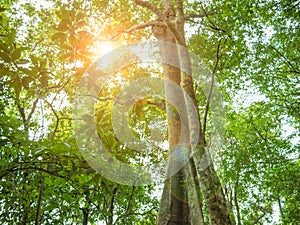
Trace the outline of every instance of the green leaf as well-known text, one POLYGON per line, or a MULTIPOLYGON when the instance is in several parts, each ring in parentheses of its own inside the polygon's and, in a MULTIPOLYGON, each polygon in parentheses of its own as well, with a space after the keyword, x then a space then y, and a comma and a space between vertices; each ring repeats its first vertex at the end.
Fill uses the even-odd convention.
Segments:
POLYGON ((46 66, 47 62, 47 60, 46 59, 42 59, 40 62, 40 67, 43 68, 46 66))
POLYGON ((18 80, 20 79, 14 79, 14 82, 13 82, 16 94, 19 95, 20 92, 22 88, 22 83, 18 80))
POLYGON ((47 74, 43 72, 41 77, 41 81, 42 87, 48 87, 48 82, 49 78, 47 74))
POLYGON ((16 35, 16 31, 17 30, 13 29, 11 31, 7 36, 7 40, 9 45, 10 45, 15 41, 16 35))
POLYGON ((77 171, 77 167, 74 161, 72 159, 71 161, 72 166, 72 170, 73 172, 77 171))
POLYGON ((59 208, 59 204, 56 202, 52 202, 51 204, 46 207, 47 211, 51 211, 50 212, 55 209, 59 208))
POLYGON ((53 42, 54 41, 58 40, 62 40, 66 39, 67 36, 68 35, 62 32, 57 32, 59 33, 55 33, 52 37, 53 42))
POLYGON ((14 50, 11 54, 11 59, 13 62, 20 58, 21 56, 22 49, 20 48, 18 48, 14 50))
POLYGON ((8 75, 10 72, 11 71, 7 68, 3 68, 1 69, 0 70, 0 77, 2 77, 4 75, 8 75))
POLYGON ((0 42, 0 49, 4 50, 5 51, 9 50, 8 49, 7 43, 3 42, 0 42))
POLYGON ((57 30, 61 31, 65 31, 69 29, 68 24, 66 22, 62 21, 57 28, 57 30))
POLYGON ((3 12, 7 10, 7 8, 0 7, 0 12, 3 12))
POLYGON ((1 59, 2 59, 7 63, 11 62, 11 58, 10 58, 9 54, 8 54, 5 52, 0 52, 0 55, 1 59))
POLYGON ((18 62, 18 64, 26 64, 30 62, 29 60, 25 59, 19 59, 18 62))
POLYGON ((85 20, 81 20, 76 23, 77 27, 83 27, 88 25, 88 24, 85 20))
POLYGON ((70 194, 66 193, 64 193, 63 198, 65 201, 69 202, 73 202, 73 198, 70 194))
POLYGON ((29 89, 29 83, 33 80, 29 77, 27 76, 22 78, 22 83, 23 87, 27 90, 29 89))
POLYGON ((30 56, 32 63, 36 66, 40 65, 39 64, 39 61, 37 57, 33 55, 30 56))
POLYGON ((21 67, 19 67, 19 70, 25 74, 28 75, 32 76, 36 74, 35 72, 27 68, 21 67))

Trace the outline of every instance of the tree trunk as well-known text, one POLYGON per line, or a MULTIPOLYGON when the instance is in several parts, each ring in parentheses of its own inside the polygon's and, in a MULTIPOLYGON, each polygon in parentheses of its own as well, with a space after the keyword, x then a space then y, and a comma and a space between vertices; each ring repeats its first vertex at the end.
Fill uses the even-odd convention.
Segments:
POLYGON ((181 76, 181 85, 184 90, 186 106, 189 124, 190 140, 192 146, 196 145, 196 147, 193 155, 193 159, 196 164, 196 168, 198 172, 200 182, 205 201, 208 211, 211 225, 231 225, 229 214, 226 203, 226 201, 220 181, 213 166, 212 159, 210 158, 210 154, 205 154, 205 135, 200 122, 200 116, 197 109, 197 113, 193 113, 194 108, 198 109, 198 106, 193 86, 192 72, 190 58, 186 43, 184 32, 184 16, 182 0, 177 0, 176 3, 177 9, 176 28, 177 34, 175 35, 177 38, 177 43, 183 47, 179 47, 179 51, 182 75, 181 76), (203 158, 206 159, 206 164, 209 166, 203 170, 200 163, 202 163, 203 158), (199 127, 194 125, 199 123, 199 127), (197 144, 193 140, 198 140, 197 144), (197 133, 200 135, 196 138, 197 133), (199 133, 196 129, 198 129, 199 133))
MULTIPOLYGON (((165 184, 160 205, 160 209, 158 219, 158 225, 182 225, 189 224, 188 211, 188 205, 186 201, 185 169, 183 168, 173 175, 169 177, 169 175, 173 169, 179 166, 182 162, 173 159, 168 165, 165 184)), ((177 49, 172 48, 171 46, 162 42, 160 45, 160 51, 163 64, 164 79, 166 80, 165 84, 166 106, 166 110, 168 121, 168 133, 170 152, 174 151, 176 147, 179 143, 179 139, 181 134, 181 121, 178 113, 171 103, 180 99, 184 100, 182 94, 175 88, 174 83, 178 87, 180 84, 180 69, 172 65, 179 65, 179 61, 177 49), (163 63, 165 62, 169 62, 171 64, 163 63)), ((175 40, 169 31, 164 27, 154 27, 153 32, 156 38, 160 41, 175 43, 175 40)))
MULTIPOLYGON (((158 221, 159 225, 183 224, 204 225, 199 186, 201 187, 210 220, 210 225, 229 225, 231 224, 224 194, 220 181, 213 167, 211 158, 209 154, 205 154, 205 135, 201 125, 199 112, 194 90, 190 58, 186 44, 184 32, 184 20, 183 4, 182 0, 176 0, 176 16, 171 0, 162 0, 163 8, 163 13, 159 11, 156 7, 149 2, 139 0, 135 0, 136 3, 151 10, 159 16, 164 25, 162 26, 154 26, 152 30, 154 35, 158 40, 173 43, 180 47, 171 47, 166 44, 160 44, 160 52, 163 63, 164 78, 171 80, 182 87, 185 92, 177 92, 167 85, 165 85, 165 93, 167 101, 166 109, 168 120, 170 154, 175 149, 173 149, 179 142, 178 137, 182 138, 180 142, 184 150, 190 151, 191 145, 194 149, 192 157, 183 168, 171 177, 167 175, 161 200, 158 221), (181 123, 179 116, 175 109, 168 103, 168 99, 178 99, 184 102, 188 124, 181 123), (171 62, 172 65, 180 65, 180 70, 163 62, 171 62), (203 160, 207 160, 205 168, 201 168, 203 160)), ((168 171, 177 166, 175 161, 169 161, 168 171)))
MULTIPOLYGON (((168 166, 168 171, 171 171, 178 166, 183 167, 177 173, 170 177, 167 172, 167 178, 165 183, 159 211, 158 224, 160 225, 169 224, 180 224, 184 225, 189 224, 195 224, 204 225, 199 185, 196 181, 196 170, 193 161, 189 162, 184 166, 181 165, 183 161, 172 160, 168 166)), ((169 143, 172 154, 176 145, 181 147, 180 151, 188 151, 189 145, 189 130, 186 123, 185 123, 179 119, 184 120, 184 118, 179 118, 178 112, 176 110, 169 102, 181 101, 183 114, 186 115, 185 102, 184 97, 182 92, 172 88, 172 85, 168 85, 168 82, 165 82, 166 108, 168 121, 169 139, 169 143), (178 138, 180 136, 180 144, 178 138)), ((180 86, 181 80, 180 62, 177 48, 172 45, 160 43, 160 51, 163 64, 164 79, 173 81, 176 85, 180 86)), ((176 44, 175 38, 167 27, 153 27, 153 35, 160 41, 176 44)), ((175 14, 170 1, 164 1, 164 11, 169 20, 175 20, 175 14)))
POLYGON ((115 198, 116 194, 118 190, 118 187, 114 187, 112 191, 112 195, 109 208, 109 214, 107 223, 108 225, 112 225, 113 223, 114 210, 115 198))
POLYGON ((89 212, 88 208, 82 208, 83 215, 82 224, 83 225, 88 225, 88 222, 89 212))

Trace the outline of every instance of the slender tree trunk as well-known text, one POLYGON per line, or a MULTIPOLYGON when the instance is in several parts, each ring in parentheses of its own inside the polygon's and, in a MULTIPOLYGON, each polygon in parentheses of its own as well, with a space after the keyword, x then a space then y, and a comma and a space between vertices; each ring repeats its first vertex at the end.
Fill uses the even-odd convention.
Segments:
POLYGON ((234 200, 237 216, 237 225, 241 225, 242 224, 241 221, 240 208, 239 206, 237 193, 238 189, 239 182, 239 178, 238 176, 234 185, 234 200))
POLYGON ((277 196, 277 200, 280 213, 281 219, 281 221, 285 221, 285 217, 282 206, 281 200, 279 194, 277 196))
POLYGON ((89 212, 88 208, 82 208, 83 215, 82 224, 83 225, 88 225, 88 222, 89 212))
POLYGON ((115 198, 116 194, 118 190, 118 187, 114 187, 112 191, 112 195, 109 208, 109 214, 107 223, 108 225, 112 225, 113 223, 114 210, 115 198))
POLYGON ((44 178, 42 174, 41 179, 41 183, 40 188, 38 201, 36 215, 35 221, 35 225, 39 225, 40 224, 40 220, 41 206, 42 201, 43 197, 44 182, 44 178))

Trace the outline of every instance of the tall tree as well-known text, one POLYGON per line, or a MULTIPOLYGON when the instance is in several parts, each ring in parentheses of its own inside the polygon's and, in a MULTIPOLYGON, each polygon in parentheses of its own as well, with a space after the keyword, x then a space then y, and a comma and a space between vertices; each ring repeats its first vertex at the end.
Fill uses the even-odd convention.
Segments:
MULTIPOLYGON (((183 93, 177 93, 165 84, 166 99, 182 99, 185 103, 189 123, 187 129, 180 125, 179 116, 168 102, 166 108, 168 119, 169 141, 170 149, 171 153, 179 142, 180 133, 184 128, 188 135, 183 143, 185 143, 184 150, 187 151, 191 146, 190 140, 194 138, 195 126, 200 120, 199 114, 195 116, 191 111, 194 106, 198 107, 194 89, 190 60, 185 39, 185 33, 184 29, 185 19, 183 2, 178 0, 174 6, 171 0, 164 0, 160 8, 148 1, 136 0, 135 3, 152 11, 157 17, 157 21, 147 22, 142 25, 137 25, 127 30, 131 32, 137 29, 152 26, 153 35, 160 41, 169 42, 182 47, 180 48, 167 46, 169 44, 161 44, 160 49, 163 65, 164 77, 182 86, 184 91, 183 93), (171 65, 179 65, 180 69, 175 68, 171 65), (171 62, 169 64, 164 62, 171 62)), ((231 224, 225 198, 221 184, 212 164, 203 170, 200 166, 201 157, 204 157, 205 147, 205 136, 206 118, 210 100, 210 96, 208 96, 206 104, 206 109, 204 117, 204 123, 200 129, 197 146, 190 161, 185 167, 169 178, 167 178, 165 183, 159 211, 158 224, 204 224, 199 190, 197 189, 199 179, 210 219, 210 224, 231 224), (180 200, 179 196, 188 199, 188 195, 196 197, 197 205, 192 201, 186 201, 180 200), (192 186, 194 190, 188 188, 188 183, 195 183, 192 186), (197 195, 189 193, 193 191, 197 195)), ((215 71, 218 64, 220 53, 220 42, 216 54, 215 71)), ((204 15, 192 15, 196 18, 204 15)), ((213 70, 213 77, 215 72, 213 70)))

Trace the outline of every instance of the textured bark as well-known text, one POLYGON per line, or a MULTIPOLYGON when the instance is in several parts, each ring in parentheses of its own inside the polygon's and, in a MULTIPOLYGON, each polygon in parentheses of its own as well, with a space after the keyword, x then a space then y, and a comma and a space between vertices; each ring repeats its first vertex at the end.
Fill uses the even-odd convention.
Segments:
POLYGON ((193 155, 193 159, 195 163, 198 177, 199 175, 200 184, 205 200, 206 206, 208 210, 211 225, 229 225, 231 224, 225 198, 221 184, 216 172, 214 169, 212 161, 209 154, 205 154, 205 139, 203 129, 201 129, 201 124, 199 132, 195 129, 199 129, 194 125, 199 123, 200 119, 199 113, 192 113, 195 105, 198 109, 193 86, 192 73, 190 66, 190 61, 189 54, 187 50, 186 45, 184 45, 183 48, 179 48, 181 65, 182 70, 181 85, 185 91, 185 100, 189 124, 190 131, 191 145, 196 146, 193 155), (198 133, 200 137, 195 137, 198 133), (204 160, 204 170, 202 167, 204 160), (198 142, 194 142, 195 139, 198 142))
MULTIPOLYGON (((191 224, 195 224, 204 225, 204 221, 201 202, 199 186, 196 177, 197 175, 193 160, 180 170, 177 173, 166 180, 161 201, 158 222, 159 225, 168 224, 180 224, 184 225, 191 224)), ((178 114, 172 106, 167 102, 166 110, 169 123, 168 125, 169 133, 169 142, 171 149, 178 144, 178 137, 181 138, 182 147, 187 149, 182 149, 183 151, 188 150, 190 137, 189 136, 189 130, 188 126, 181 126, 180 118, 178 114)), ((164 78, 171 80, 179 86, 181 82, 181 72, 179 68, 180 65, 178 51, 174 46, 166 45, 162 43, 160 47, 162 60, 164 62, 168 62, 171 64, 163 64, 164 78), (177 68, 171 65, 178 65, 177 68)), ((166 27, 159 26, 153 28, 153 33, 158 40, 176 44, 176 41, 170 30, 166 27)), ((166 85, 165 87, 166 99, 178 99, 184 104, 184 95, 166 85)), ((164 8, 167 16, 169 20, 175 19, 175 14, 170 2, 165 1, 164 8)), ((169 166, 168 170, 171 170, 173 166, 176 167, 174 160, 169 166)), ((185 107, 184 110, 184 114, 186 115, 185 107)))
POLYGON ((201 225, 205 225, 204 217, 202 209, 202 203, 200 187, 199 185, 198 178, 195 165, 194 160, 195 159, 191 158, 188 165, 188 170, 186 178, 187 180, 187 195, 189 210, 189 218, 190 224, 195 225, 193 224, 201 225))
POLYGON ((193 153, 193 158, 196 165, 197 175, 199 176, 200 184, 205 200, 206 206, 208 210, 211 225, 231 225, 228 209, 226 203, 226 201, 220 181, 215 170, 214 169, 212 160, 210 157, 209 153, 205 153, 205 136, 203 129, 201 129, 201 125, 200 123, 199 137, 196 137, 198 128, 194 126, 200 121, 200 117, 199 113, 192 113, 195 105, 198 109, 193 86, 192 73, 190 66, 190 61, 189 54, 187 50, 186 45, 184 45, 183 48, 179 48, 180 50, 180 61, 182 66, 182 70, 181 85, 185 91, 185 100, 189 124, 190 131, 191 145, 196 147, 193 153), (198 142, 194 142, 195 139, 198 142), (203 168, 201 167, 205 164, 203 168))
MULTIPOLYGON (((226 200, 224 195, 222 186, 215 170, 212 163, 204 170, 200 167, 196 168, 199 172, 200 176, 200 184, 203 194, 205 197, 205 202, 209 215, 210 225, 231 225, 231 223, 228 209, 226 204, 226 200)), ((209 155, 206 159, 210 161, 212 159, 208 159, 209 155)))
POLYGON ((209 213, 210 223, 212 225, 229 225, 231 224, 228 210, 226 205, 226 201, 220 181, 215 170, 214 169, 212 161, 209 154, 205 154, 205 139, 203 129, 201 129, 201 125, 200 123, 199 137, 196 137, 198 128, 194 125, 200 121, 200 115, 197 113, 192 113, 195 106, 197 107, 197 103, 193 87, 192 72, 190 68, 190 61, 188 53, 185 45, 184 48, 180 48, 180 60, 182 67, 182 72, 181 85, 185 91, 185 100, 189 124, 190 132, 191 145, 196 147, 193 153, 193 159, 196 165, 197 174, 199 178, 202 191, 205 198, 205 202, 209 213), (193 142, 197 139, 197 143, 193 142), (204 170, 202 166, 204 162, 204 170))

